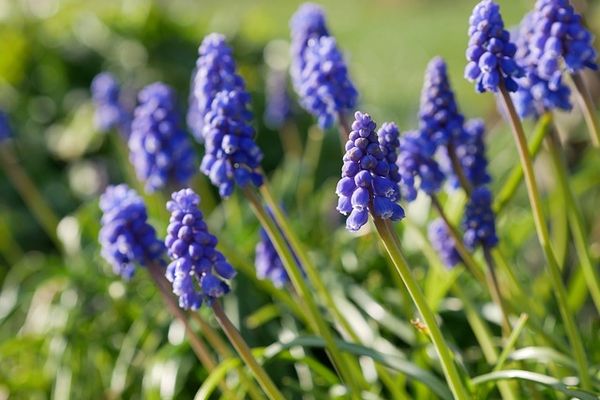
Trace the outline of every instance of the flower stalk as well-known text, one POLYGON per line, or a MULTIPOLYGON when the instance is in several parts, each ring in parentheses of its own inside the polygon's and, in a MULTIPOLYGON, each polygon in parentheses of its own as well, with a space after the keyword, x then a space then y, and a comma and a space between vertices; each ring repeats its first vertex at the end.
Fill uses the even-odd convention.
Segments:
POLYGON ((596 148, 600 148, 600 125, 592 99, 588 89, 580 73, 572 73, 571 77, 575 87, 578 101, 583 115, 586 122, 592 143, 596 148))
POLYGON ((568 338, 578 366, 582 387, 586 389, 592 387, 588 369, 588 363, 580 333, 577 329, 573 316, 568 307, 566 289, 562 280, 559 266, 551 244, 548 228, 543 215, 541 200, 531 158, 527 148, 527 143, 523 128, 509 94, 505 86, 501 84, 499 88, 500 98, 504 105, 507 113, 523 169, 525 181, 539 241, 547 262, 552 284, 568 338))

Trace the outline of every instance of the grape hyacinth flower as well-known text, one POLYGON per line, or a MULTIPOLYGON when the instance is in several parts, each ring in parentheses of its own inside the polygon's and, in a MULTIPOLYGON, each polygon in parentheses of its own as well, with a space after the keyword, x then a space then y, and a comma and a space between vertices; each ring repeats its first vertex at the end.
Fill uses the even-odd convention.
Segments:
POLYGON ((495 217, 491 207, 492 201, 492 194, 485 186, 474 189, 468 203, 465 208, 465 214, 463 218, 464 242, 469 249, 473 250, 479 245, 489 249, 495 247, 498 243, 498 238, 496 234, 495 217))
POLYGON ((317 118, 320 127, 324 129, 331 128, 338 119, 339 115, 349 112, 355 108, 357 103, 358 93, 349 77, 347 67, 342 55, 337 46, 336 41, 333 37, 322 37, 317 39, 313 38, 309 41, 304 54, 305 65, 301 73, 297 90, 300 98, 300 102, 303 107, 317 118))
POLYGON ((268 279, 272 281, 275 286, 281 288, 290 281, 290 279, 280 258, 272 242, 268 236, 265 230, 261 228, 260 233, 260 240, 255 249, 255 258, 256 274, 259 279, 268 279))
POLYGON ((131 114, 126 108, 121 100, 121 89, 115 77, 111 73, 104 72, 95 76, 91 84, 91 89, 92 97, 95 107, 94 121, 97 129, 102 132, 106 132, 116 128, 127 139, 130 132, 131 114))
POLYGON ((375 131, 376 125, 369 114, 356 112, 349 138, 345 146, 346 153, 343 158, 342 177, 337 185, 336 192, 339 197, 337 210, 345 215, 349 215, 346 222, 346 227, 351 231, 358 231, 368 220, 368 213, 372 212, 373 216, 394 221, 402 219, 404 215, 404 210, 397 202, 400 198, 398 186, 389 176, 390 166, 386 158, 385 149, 379 144, 378 137, 375 131))
POLYGON ((138 178, 144 182, 146 191, 151 192, 164 188, 168 184, 181 185, 187 183, 194 173, 195 169, 195 154, 190 141, 180 125, 180 116, 176 106, 175 95, 170 87, 162 83, 154 83, 141 90, 138 96, 138 105, 135 110, 131 134, 129 139, 130 159, 136 171, 138 178))
POLYGON ((385 155, 385 158, 389 165, 389 170, 388 174, 390 179, 397 184, 400 184, 401 176, 400 178, 399 169, 397 164, 399 145, 400 147, 400 133, 397 125, 393 122, 384 122, 381 126, 377 133, 379 143, 385 155))
POLYGON ((430 223, 428 229, 428 236, 431 243, 434 248, 438 253, 443 263, 446 267, 451 268, 462 262, 462 259, 455 246, 454 240, 450 233, 446 223, 443 219, 439 218, 430 223))
POLYGON ((597 70, 598 66, 596 62, 597 54, 593 46, 593 36, 583 25, 581 16, 575 11, 568 0, 537 0, 532 18, 533 34, 529 43, 531 60, 535 60, 537 67, 537 73, 540 78, 550 81, 553 85, 559 83, 562 73, 560 59, 564 60, 565 67, 571 73, 576 73, 586 68, 597 70))
POLYGON ((201 142, 204 140, 203 134, 206 115, 210 110, 213 101, 217 93, 224 90, 234 90, 245 91, 244 81, 236 71, 236 66, 232 50, 228 45, 224 36, 217 33, 211 33, 204 38, 198 50, 199 55, 192 78, 192 84, 190 96, 190 103, 187 116, 187 123, 197 140, 201 142))
POLYGON ((419 129, 435 146, 446 145, 450 140, 454 140, 458 143, 462 140, 464 117, 459 111, 448 77, 446 64, 441 57, 435 57, 429 63, 426 70, 424 84, 421 95, 419 115, 419 129))
POLYGON ((291 65, 290 70, 294 86, 298 92, 301 85, 301 75, 306 63, 305 58, 305 54, 308 44, 311 39, 318 39, 324 36, 329 36, 323 9, 319 5, 312 3, 303 3, 292 17, 290 21, 291 37, 291 65))
POLYGON ((417 196, 417 189, 421 189, 428 194, 434 194, 440 189, 444 181, 445 177, 433 156, 435 152, 435 146, 426 135, 419 131, 411 131, 404 134, 400 137, 399 153, 397 163, 401 179, 400 186, 402 197, 409 202, 415 200, 417 196))
POLYGON ((216 248, 217 238, 208 232, 202 213, 198 208, 200 197, 189 188, 173 193, 167 204, 167 210, 171 213, 165 241, 169 256, 172 260, 166 270, 166 277, 173 285, 173 291, 179 298, 180 308, 196 310, 200 308, 203 302, 211 303, 215 299, 229 292, 230 287, 228 282, 236 275, 236 271, 216 248))
POLYGON ((99 241, 102 249, 101 254, 106 261, 111 264, 115 273, 120 275, 125 279, 131 278, 135 270, 136 264, 146 267, 153 263, 164 266, 163 260, 165 249, 162 242, 157 238, 155 230, 147 221, 147 212, 143 200, 135 191, 124 184, 109 186, 101 196, 99 204, 103 214, 101 218, 101 228, 99 234, 99 241))
MULTIPOLYGON (((464 124, 464 139, 455 148, 455 152, 462 168, 462 171, 472 187, 482 186, 491 182, 491 177, 487 171, 488 162, 485 153, 485 143, 484 139, 485 131, 485 125, 482 119, 471 119, 464 124)), ((454 172, 445 147, 440 153, 440 165, 447 176, 449 180, 450 185, 455 188, 459 187, 460 183, 454 172)))
POLYGON ((0 110, 0 143, 8 139, 12 136, 9 122, 7 114, 4 111, 0 110))
POLYGON ((469 43, 466 55, 468 63, 465 69, 465 78, 471 82, 475 82, 477 91, 482 92, 490 91, 497 92, 501 84, 510 92, 515 92, 519 86, 515 80, 523 75, 523 71, 513 59, 517 48, 510 40, 510 33, 504 29, 504 24, 500 12, 499 6, 491 0, 483 0, 475 6, 469 21, 469 43))
POLYGON ((528 13, 521 22, 517 33, 515 41, 517 48, 515 59, 519 65, 523 67, 525 71, 524 77, 519 80, 519 90, 512 95, 517 112, 521 118, 533 117, 538 118, 544 113, 553 109, 572 110, 572 105, 570 99, 571 92, 568 86, 563 83, 560 77, 553 82, 543 78, 537 73, 538 60, 532 59, 530 48, 535 29, 533 13, 528 13))
POLYGON ((283 70, 279 70, 269 67, 266 80, 266 104, 264 116, 264 120, 267 126, 277 129, 282 127, 285 123, 292 115, 292 106, 290 97, 288 91, 287 73, 283 70))
POLYGON ((251 184, 259 188, 263 183, 263 177, 259 169, 263 154, 254 140, 255 132, 250 123, 252 115, 248 108, 250 97, 248 93, 244 91, 235 90, 219 92, 214 99, 209 112, 206 116, 204 130, 206 152, 203 158, 200 169, 204 174, 208 176, 213 184, 219 188, 219 192, 222 197, 228 197, 232 194, 235 184, 244 187, 251 184))

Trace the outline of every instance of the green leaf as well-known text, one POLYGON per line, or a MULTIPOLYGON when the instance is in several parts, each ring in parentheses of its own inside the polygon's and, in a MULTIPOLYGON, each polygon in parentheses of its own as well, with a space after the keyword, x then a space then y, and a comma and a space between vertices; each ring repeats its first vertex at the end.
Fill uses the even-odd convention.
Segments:
POLYGON ((211 371, 209 375, 204 381, 202 385, 195 395, 194 400, 208 399, 217 387, 219 383, 223 381, 226 373, 230 370, 240 365, 240 360, 237 358, 231 358, 222 361, 216 368, 211 371))
POLYGON ((472 384, 476 386, 489 382, 503 380, 509 380, 513 379, 532 382, 551 388, 568 396, 574 397, 581 400, 598 400, 600 397, 590 392, 584 391, 563 383, 557 379, 546 375, 522 370, 503 370, 481 375, 472 379, 472 384))

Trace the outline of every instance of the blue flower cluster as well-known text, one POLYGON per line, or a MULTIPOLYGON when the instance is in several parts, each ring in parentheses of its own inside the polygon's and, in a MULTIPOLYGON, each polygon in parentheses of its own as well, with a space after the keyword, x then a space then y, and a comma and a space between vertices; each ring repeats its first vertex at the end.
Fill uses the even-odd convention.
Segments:
POLYGON ((130 158, 139 179, 145 182, 145 189, 150 192, 162 189, 168 184, 183 185, 194 175, 196 161, 194 152, 190 141, 180 125, 180 116, 176 106, 176 101, 172 88, 162 83, 154 83, 141 90, 138 96, 138 105, 135 110, 131 133, 129 140, 130 158))
POLYGON ((400 147, 400 133, 397 125, 393 122, 384 122, 381 126, 377 133, 379 143, 386 155, 386 160, 389 165, 389 170, 388 174, 390 179, 398 184, 400 183, 401 178, 399 172, 399 168, 397 164, 399 145, 400 147))
POLYGON ((570 99, 571 92, 568 86, 563 83, 560 76, 552 82, 539 76, 537 69, 538 65, 538 60, 532 59, 530 48, 535 29, 534 22, 533 13, 528 13, 523 19, 519 27, 515 41, 517 47, 517 51, 515 57, 517 63, 523 67, 525 71, 525 76, 519 80, 519 88, 517 92, 512 95, 517 112, 521 118, 532 117, 536 118, 545 112, 555 109, 571 110, 572 106, 570 99))
POLYGON ((491 0, 483 0, 475 6, 469 21, 469 44, 466 54, 468 63, 465 69, 465 78, 470 81, 475 82, 477 91, 482 92, 488 91, 497 92, 502 83, 509 92, 517 91, 518 85, 515 79, 522 76, 523 72, 514 59, 516 47, 510 40, 510 34, 505 29, 498 5, 491 0))
POLYGON ((121 90, 119 84, 114 76, 109 73, 104 72, 95 76, 91 84, 91 89, 92 97, 95 107, 95 124, 98 130, 102 132, 107 132, 112 129, 118 129, 121 134, 126 138, 129 136, 131 119, 131 115, 124 105, 121 100, 121 90))
POLYGON ((398 220, 404 218, 404 210, 397 203, 400 197, 398 185, 389 176, 390 167, 387 157, 388 148, 380 145, 375 123, 367 113, 356 112, 349 138, 345 146, 345 154, 343 158, 342 177, 337 185, 336 192, 339 197, 337 209, 344 215, 349 215, 346 222, 347 228, 351 231, 357 231, 367 223, 369 210, 374 216, 384 219, 398 220))
POLYGON ((172 262, 167 266, 166 277, 173 285, 173 291, 179 298, 179 304, 181 308, 194 310, 199 309, 204 301, 209 303, 229 292, 230 288, 228 283, 236 274, 235 270, 215 247, 217 243, 217 238, 208 232, 202 213, 198 208, 200 197, 190 189, 183 189, 172 194, 172 199, 167 202, 167 210, 171 213, 165 241, 172 262))
MULTIPOLYGON (((485 143, 484 139, 485 131, 485 125, 482 119, 471 119, 464 124, 464 140, 456 144, 454 149, 466 178, 473 187, 481 186, 491 182, 491 178, 487 169, 488 163, 485 152, 485 143)), ((440 164, 447 176, 452 187, 458 187, 460 183, 454 172, 445 149, 439 153, 443 160, 440 164)))
POLYGON ((432 245, 439 255, 444 265, 450 268, 455 266, 460 263, 462 259, 455 246, 455 242, 449 231, 447 224, 443 219, 439 218, 430 223, 428 229, 428 237, 432 245))
POLYGON ((291 65, 290 67, 293 84, 298 92, 301 85, 301 75, 306 63, 305 60, 305 52, 309 42, 312 39, 318 39, 323 36, 329 36, 329 32, 326 25, 326 21, 324 11, 319 5, 312 3, 303 3, 292 17, 290 21, 291 39, 291 65))
POLYGON ((162 242, 157 238, 155 230, 147 221, 147 212, 142 198, 125 184, 114 186, 109 186, 101 196, 99 204, 103 214, 101 218, 101 228, 99 234, 99 241, 102 249, 101 254, 106 261, 112 265, 114 272, 126 279, 131 278, 135 270, 135 265, 147 266, 153 263, 164 265, 163 259, 165 250, 162 242))
POLYGON ((197 140, 202 141, 206 114, 210 111, 213 100, 218 92, 225 90, 232 90, 245 91, 245 85, 243 79, 236 73, 236 66, 232 50, 227 44, 224 36, 217 33, 211 33, 204 38, 198 50, 199 55, 192 77, 192 84, 190 96, 190 103, 187 116, 187 123, 197 140))
POLYGON ((495 221, 495 217, 492 208, 492 195, 488 188, 482 186, 473 190, 471 197, 465 209, 465 214, 463 218, 464 240, 465 244, 469 249, 474 250, 478 245, 482 245, 485 249, 495 247, 498 243, 498 238, 496 234, 495 221))
POLYGON ((254 140, 255 132, 250 123, 252 115, 248 108, 250 97, 247 92, 239 90, 225 91, 217 93, 205 118, 206 125, 204 126, 205 148, 206 152, 201 163, 201 171, 210 178, 211 182, 219 188, 219 192, 222 197, 230 196, 236 184, 242 187, 252 184, 258 187, 263 184, 263 177, 259 170, 261 160, 263 156, 262 152, 254 140))
POLYGON ((463 130, 464 116, 459 112, 454 94, 450 86, 448 77, 446 64, 441 57, 436 57, 429 62, 426 71, 424 83, 421 95, 419 115, 419 130, 431 141, 434 146, 446 145, 451 140, 455 140, 460 141, 463 130))
POLYGON ((533 34, 530 43, 530 57, 537 66, 537 73, 540 78, 547 80, 553 85, 558 85, 562 76, 561 65, 561 57, 569 73, 575 73, 586 68, 597 70, 597 54, 592 44, 593 36, 583 25, 581 16, 576 13, 568 0, 537 0, 532 19, 533 34))
POLYGON ((257 277, 260 279, 270 279, 276 287, 282 287, 290 281, 289 277, 286 271, 282 261, 273 244, 265 230, 261 228, 260 233, 260 240, 257 244, 255 251, 255 262, 257 277))
POLYGON ((438 164, 433 157, 436 149, 434 142, 430 141, 428 136, 421 131, 410 131, 405 133, 400 137, 399 152, 397 163, 401 179, 400 186, 402 197, 409 202, 415 200, 417 196, 417 190, 420 189, 429 194, 436 193, 441 187, 444 181, 445 177, 438 164))
POLYGON ((10 126, 7 114, 4 111, 0 110, 0 143, 5 140, 9 139, 12 135, 10 126))
POLYGON ((301 105, 316 117, 321 128, 330 128, 338 119, 339 115, 352 111, 357 104, 358 92, 349 78, 346 64, 336 44, 336 40, 332 37, 322 37, 318 39, 311 39, 305 51, 305 66, 301 74, 301 82, 298 89, 301 105))
POLYGON ((267 126, 277 129, 282 127, 285 123, 292 115, 292 105, 288 90, 287 74, 285 70, 278 70, 273 68, 269 68, 266 80, 266 105, 264 115, 264 119, 267 126))

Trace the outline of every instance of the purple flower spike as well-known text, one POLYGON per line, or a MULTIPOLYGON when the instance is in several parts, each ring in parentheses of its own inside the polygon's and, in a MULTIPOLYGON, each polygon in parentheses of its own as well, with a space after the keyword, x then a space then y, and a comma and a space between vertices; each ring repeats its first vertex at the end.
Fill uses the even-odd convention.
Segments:
POLYGON ((92 97, 95 107, 95 113, 94 118, 97 129, 102 132, 107 132, 113 129, 117 129, 125 138, 129 137, 131 120, 132 117, 130 111, 126 108, 121 100, 121 90, 119 84, 114 76, 109 73, 104 72, 96 75, 91 84, 91 89, 92 97))
POLYGON ((259 169, 263 154, 254 139, 255 132, 250 123, 252 115, 248 108, 250 97, 246 91, 220 91, 215 97, 211 106, 211 110, 206 114, 204 132, 206 153, 203 158, 200 169, 204 174, 208 176, 213 184, 219 188, 219 192, 222 197, 230 197, 236 184, 243 188, 248 185, 261 186, 263 182, 263 177, 259 169))
POLYGON ((306 63, 305 58, 305 54, 308 44, 311 39, 318 39, 323 36, 329 36, 329 32, 326 26, 326 22, 323 9, 319 5, 312 3, 303 3, 292 17, 290 21, 291 37, 291 74, 294 86, 299 93, 301 84, 301 75, 306 63))
POLYGON ((256 274, 259 279, 268 279, 272 281, 275 286, 280 288, 287 284, 290 280, 282 262, 273 244, 264 229, 260 229, 260 240, 256 247, 255 251, 256 255, 255 258, 256 274))
POLYGON ((304 54, 305 65, 300 75, 300 81, 297 89, 300 97, 300 104, 318 119, 319 126, 324 129, 332 127, 340 115, 349 112, 355 108, 357 103, 358 93, 349 77, 347 67, 333 37, 310 38, 304 54))
POLYGON ((463 261, 455 246, 455 242, 450 233, 447 224, 440 218, 431 222, 428 229, 428 236, 431 243, 434 248, 438 253, 442 261, 446 267, 451 268, 463 261))
POLYGON ((266 81, 266 106, 264 116, 264 120, 267 126, 277 129, 281 128, 292 116, 292 108, 291 99, 288 92, 288 87, 287 72, 284 70, 278 70, 273 68, 269 68, 266 81))
POLYGON ((8 139, 12 136, 9 122, 7 114, 4 111, 0 110, 0 143, 8 139))
POLYGON ((179 298, 180 308, 198 310, 204 301, 210 302, 230 291, 229 281, 237 274, 235 270, 215 247, 217 243, 217 238, 208 232, 202 213, 198 208, 200 197, 190 189, 183 189, 172 194, 171 200, 167 202, 167 210, 171 213, 165 241, 169 256, 172 260, 166 271, 166 277, 173 285, 173 291, 179 298))
POLYGON ((531 62, 537 64, 537 73, 539 77, 548 81, 553 85, 558 85, 562 74, 560 59, 564 60, 564 64, 569 73, 575 73, 587 68, 597 70, 597 53, 593 46, 593 36, 583 25, 581 16, 575 11, 568 0, 537 0, 532 19, 533 34, 529 44, 531 62))
POLYGON ((469 42, 466 57, 469 62, 465 69, 465 78, 471 82, 475 82, 477 91, 482 92, 490 91, 497 92, 500 84, 504 84, 508 91, 513 92, 517 90, 518 85, 514 79, 522 76, 523 72, 514 59, 516 47, 510 40, 510 33, 505 30, 499 7, 493 0, 483 0, 475 6, 469 21, 469 42))
POLYGON ((187 123, 197 140, 201 142, 204 140, 203 134, 206 114, 210 111, 212 103, 217 93, 224 90, 233 91, 231 90, 245 91, 245 85, 243 79, 236 73, 236 66, 232 50, 227 44, 224 35, 213 33, 205 37, 198 50, 199 55, 192 78, 192 84, 190 96, 190 103, 187 116, 187 123))
POLYGON ((395 221, 404 218, 404 211, 397 203, 400 197, 397 183, 392 180, 389 175, 390 167, 388 160, 388 147, 380 144, 380 139, 375 131, 376 125, 368 114, 356 112, 349 138, 345 146, 346 153, 343 158, 342 177, 338 183, 336 191, 339 197, 337 210, 345 215, 349 215, 346 222, 347 228, 351 231, 358 231, 368 220, 368 213, 371 212, 374 216, 395 221))
POLYGON ((447 144, 449 140, 454 140, 459 142, 462 140, 464 117, 459 111, 448 77, 446 64, 441 57, 436 57, 429 62, 425 76, 424 84, 421 95, 421 101, 419 115, 419 130, 436 146, 447 144))
POLYGON ((485 248, 494 248, 498 243, 498 238, 496 234, 495 217, 491 207, 492 199, 492 193, 485 187, 479 187, 472 192, 471 197, 465 209, 465 214, 463 218, 464 240, 465 244, 469 249, 474 250, 479 244, 485 248))
POLYGON ((515 57, 516 61, 525 69, 525 76, 519 80, 519 90, 512 95, 518 113, 521 118, 532 117, 537 118, 546 111, 550 111, 554 109, 571 110, 572 106, 570 99, 571 92, 568 86, 563 83, 560 74, 556 78, 551 81, 546 78, 542 78, 538 72, 538 59, 533 59, 531 49, 536 27, 533 13, 529 13, 523 19, 519 27, 516 39, 517 51, 515 57))
POLYGON ((131 134, 129 140, 130 158, 139 179, 145 182, 146 191, 151 192, 162 189, 169 184, 180 185, 186 184, 195 172, 196 158, 190 141, 180 125, 180 117, 176 104, 174 93, 170 87, 162 83, 155 83, 145 87, 138 95, 138 105, 135 110, 131 134))
POLYGON ((400 139, 400 150, 397 162, 401 179, 400 187, 403 198, 409 202, 415 200, 417 196, 417 189, 421 189, 428 194, 436 193, 440 188, 445 178, 438 164, 433 157, 435 150, 435 146, 426 135, 419 131, 411 131, 402 135, 400 139))
POLYGON ((162 267, 165 249, 162 243, 157 237, 154 228, 147 221, 147 212, 142 198, 125 184, 107 187, 104 193, 100 198, 100 207, 103 213, 101 220, 101 228, 99 234, 99 241, 101 245, 101 255, 107 262, 111 264, 115 273, 120 275, 125 279, 130 279, 135 270, 135 265, 147 266, 152 263, 159 263, 162 267))

